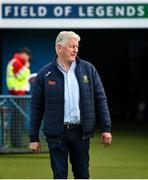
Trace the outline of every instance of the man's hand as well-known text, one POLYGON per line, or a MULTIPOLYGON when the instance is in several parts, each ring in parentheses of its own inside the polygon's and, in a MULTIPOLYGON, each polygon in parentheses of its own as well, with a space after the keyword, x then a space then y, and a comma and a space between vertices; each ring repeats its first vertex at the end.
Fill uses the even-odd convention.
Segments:
POLYGON ((28 60, 25 64, 26 67, 29 68, 30 68, 30 62, 28 60))
POLYGON ((107 132, 103 132, 101 135, 101 143, 105 145, 110 145, 112 141, 112 137, 111 133, 107 132))
POLYGON ((30 142, 29 148, 35 153, 40 153, 41 151, 41 147, 40 142, 32 142, 31 144, 30 142))

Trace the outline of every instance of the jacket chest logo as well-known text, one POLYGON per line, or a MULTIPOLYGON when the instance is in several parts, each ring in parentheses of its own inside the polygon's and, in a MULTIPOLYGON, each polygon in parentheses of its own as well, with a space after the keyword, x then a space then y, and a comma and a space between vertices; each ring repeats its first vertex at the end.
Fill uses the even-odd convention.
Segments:
POLYGON ((89 81, 88 76, 87 75, 83 75, 83 81, 84 83, 88 83, 89 81))
POLYGON ((52 80, 48 80, 48 84, 51 85, 56 85, 56 81, 52 80))

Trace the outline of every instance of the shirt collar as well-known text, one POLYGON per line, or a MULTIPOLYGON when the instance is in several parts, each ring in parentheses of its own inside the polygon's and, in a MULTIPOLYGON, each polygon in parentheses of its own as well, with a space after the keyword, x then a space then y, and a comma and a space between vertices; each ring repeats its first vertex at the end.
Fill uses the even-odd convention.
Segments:
MULTIPOLYGON (((75 69, 76 67, 76 61, 72 62, 72 63, 69 70, 71 69, 75 69)), ((57 63, 57 67, 62 70, 65 71, 65 70, 62 64, 57 63)))

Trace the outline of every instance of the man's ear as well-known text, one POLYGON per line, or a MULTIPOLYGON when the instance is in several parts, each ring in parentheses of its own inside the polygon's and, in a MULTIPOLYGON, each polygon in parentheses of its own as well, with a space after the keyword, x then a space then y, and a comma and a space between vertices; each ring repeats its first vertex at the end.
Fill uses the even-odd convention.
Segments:
POLYGON ((62 46, 59 44, 57 44, 57 49, 60 53, 61 52, 62 46))

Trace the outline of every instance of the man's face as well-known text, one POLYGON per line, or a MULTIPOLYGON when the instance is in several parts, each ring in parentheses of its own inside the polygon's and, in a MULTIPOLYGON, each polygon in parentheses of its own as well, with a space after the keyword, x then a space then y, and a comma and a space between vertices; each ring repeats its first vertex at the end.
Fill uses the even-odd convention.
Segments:
POLYGON ((79 45, 79 41, 73 38, 71 38, 66 44, 62 45, 58 45, 58 50, 60 58, 62 58, 64 61, 71 62, 75 61, 78 51, 79 45))
POLYGON ((26 53, 21 53, 21 54, 23 58, 26 62, 29 62, 30 58, 30 56, 26 53))

